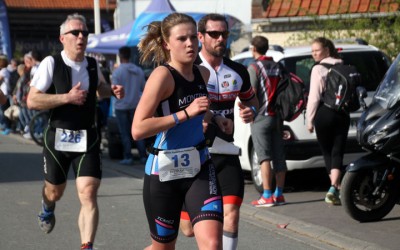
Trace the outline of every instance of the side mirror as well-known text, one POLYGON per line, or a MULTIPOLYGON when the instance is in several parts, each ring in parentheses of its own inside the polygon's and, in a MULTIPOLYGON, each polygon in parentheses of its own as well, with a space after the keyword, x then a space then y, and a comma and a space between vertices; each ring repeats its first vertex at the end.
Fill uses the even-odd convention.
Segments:
POLYGON ((368 107, 367 106, 364 99, 368 96, 366 89, 363 87, 360 86, 356 88, 356 92, 360 103, 360 105, 364 110, 368 107))

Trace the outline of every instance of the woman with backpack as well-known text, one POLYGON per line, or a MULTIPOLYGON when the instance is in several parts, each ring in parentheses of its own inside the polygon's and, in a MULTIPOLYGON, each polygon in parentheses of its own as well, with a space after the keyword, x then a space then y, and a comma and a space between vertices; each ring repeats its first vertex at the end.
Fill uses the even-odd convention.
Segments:
POLYGON ((315 127, 316 136, 324 158, 325 166, 331 182, 331 186, 328 191, 325 198, 325 202, 334 205, 340 205, 340 185, 343 161, 344 151, 350 124, 350 116, 348 112, 335 110, 324 104, 323 97, 326 90, 326 82, 329 69, 321 64, 334 64, 343 63, 338 54, 332 41, 323 37, 318 37, 312 41, 312 56, 316 63, 312 69, 310 81, 310 88, 307 107, 307 128, 312 134, 315 127))

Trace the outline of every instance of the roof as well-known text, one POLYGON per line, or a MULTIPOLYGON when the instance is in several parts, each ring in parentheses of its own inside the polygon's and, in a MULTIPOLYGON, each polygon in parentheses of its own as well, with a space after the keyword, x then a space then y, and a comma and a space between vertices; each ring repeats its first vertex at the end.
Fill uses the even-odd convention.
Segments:
MULTIPOLYGON (((94 9, 94 0, 81 0, 77 1, 59 0, 4 0, 5 4, 6 4, 7 8, 20 8, 43 9, 94 9)), ((100 9, 110 9, 114 10, 116 7, 116 0, 99 0, 100 9)))
MULTIPOLYGON (((290 17, 294 17, 316 15, 327 15, 365 13, 393 12, 399 10, 399 2, 396 0, 384 0, 380 1, 372 0, 270 0, 268 6, 263 6, 263 10, 262 17, 267 18, 290 17)), ((263 5, 268 1, 263 0, 263 5)))
MULTIPOLYGON (((285 47, 283 52, 273 50, 269 49, 266 55, 271 57, 277 62, 284 58, 287 58, 301 56, 307 56, 311 55, 311 44, 306 46, 301 46, 285 47)), ((368 45, 339 43, 335 43, 335 47, 342 53, 358 51, 378 51, 378 49, 372 45, 368 45)), ((232 57, 234 61, 248 58, 252 58, 252 54, 250 51, 246 51, 232 57)))

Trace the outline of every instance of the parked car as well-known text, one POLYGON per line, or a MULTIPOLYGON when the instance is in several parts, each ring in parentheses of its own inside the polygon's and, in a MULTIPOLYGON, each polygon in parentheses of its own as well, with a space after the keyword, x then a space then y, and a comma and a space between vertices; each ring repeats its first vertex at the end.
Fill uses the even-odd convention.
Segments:
MULTIPOLYGON (((324 163, 315 133, 309 133, 306 127, 306 118, 305 113, 292 122, 285 122, 283 136, 285 140, 286 156, 288 171, 300 169, 323 167, 324 163)), ((375 90, 390 65, 390 59, 384 53, 374 46, 357 44, 335 44, 345 64, 354 64, 362 76, 362 83, 369 93, 369 98, 366 99, 367 103, 371 100, 373 91, 375 90)), ((243 124, 240 120, 238 113, 238 109, 235 109, 235 133, 234 135, 235 145, 241 148, 241 154, 240 159, 243 171, 251 171, 251 175, 256 189, 261 192, 263 188, 260 169, 251 138, 250 125, 243 124)), ((301 78, 305 83, 307 89, 309 89, 310 81, 310 74, 314 61, 311 55, 311 46, 303 46, 301 47, 288 47, 283 49, 283 51, 269 50, 266 55, 272 57, 274 61, 282 63, 288 70, 301 78)), ((348 136, 345 155, 344 164, 348 163, 364 152, 358 144, 356 140, 356 123, 361 114, 361 110, 351 113, 351 124, 348 136)), ((232 59, 247 66, 254 61, 251 52, 247 51, 233 57, 232 59)))

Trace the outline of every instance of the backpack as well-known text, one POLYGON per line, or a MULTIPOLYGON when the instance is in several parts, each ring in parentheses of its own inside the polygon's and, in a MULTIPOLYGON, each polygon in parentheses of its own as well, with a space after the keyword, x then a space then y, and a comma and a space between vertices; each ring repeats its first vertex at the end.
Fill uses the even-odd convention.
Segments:
POLYGON ((294 120, 305 110, 307 103, 307 99, 308 95, 305 89, 305 85, 302 79, 293 73, 289 73, 284 71, 282 78, 278 84, 275 97, 274 109, 280 116, 283 120, 289 122, 294 120))
POLYGON ((326 89, 322 96, 322 100, 324 105, 337 111, 354 112, 360 108, 360 103, 356 92, 356 88, 361 85, 361 77, 355 66, 351 65, 337 64, 331 64, 322 63, 318 64, 327 68, 328 72, 326 80, 326 89))

